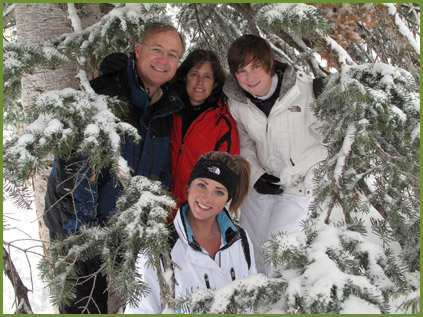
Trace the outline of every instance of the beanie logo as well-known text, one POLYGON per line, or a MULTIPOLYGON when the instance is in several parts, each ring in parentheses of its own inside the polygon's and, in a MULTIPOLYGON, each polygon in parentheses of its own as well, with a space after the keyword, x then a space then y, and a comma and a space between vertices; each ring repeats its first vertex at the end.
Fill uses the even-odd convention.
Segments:
POLYGON ((215 174, 220 175, 220 169, 218 167, 212 166, 207 168, 210 172, 215 174))

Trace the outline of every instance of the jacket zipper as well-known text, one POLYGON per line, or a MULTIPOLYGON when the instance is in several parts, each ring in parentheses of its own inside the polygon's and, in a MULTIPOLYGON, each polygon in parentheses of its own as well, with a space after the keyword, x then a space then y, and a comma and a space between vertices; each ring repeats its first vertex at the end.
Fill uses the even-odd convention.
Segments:
POLYGON ((209 278, 207 273, 205 273, 204 276, 204 278, 207 289, 208 289, 212 288, 210 287, 209 278))
POLYGON ((149 168, 148 177, 151 177, 153 167, 154 157, 154 141, 155 137, 153 135, 151 138, 152 141, 151 145, 151 149, 150 164, 149 168))
MULTIPOLYGON (((215 108, 209 108, 201 114, 192 122, 191 123, 186 132, 183 138, 182 137, 182 142, 178 152, 178 155, 180 155, 185 142, 188 137, 192 132, 193 128, 193 126, 204 120, 204 119, 209 111, 210 112, 215 108), (200 117, 201 115, 201 119, 200 117)), ((181 121, 183 121, 182 119, 181 117, 181 121)))
POLYGON ((232 267, 230 271, 232 281, 234 281, 236 278, 234 268, 232 267))

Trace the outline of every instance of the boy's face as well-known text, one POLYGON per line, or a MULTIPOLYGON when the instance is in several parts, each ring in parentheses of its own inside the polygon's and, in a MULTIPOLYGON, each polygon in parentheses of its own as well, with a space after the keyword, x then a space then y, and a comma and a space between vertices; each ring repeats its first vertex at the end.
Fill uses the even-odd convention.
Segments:
POLYGON ((268 94, 270 90, 272 82, 272 77, 263 67, 260 62, 253 61, 243 67, 239 68, 235 74, 238 82, 241 87, 242 88, 251 94, 255 96, 260 97, 264 96, 268 94))

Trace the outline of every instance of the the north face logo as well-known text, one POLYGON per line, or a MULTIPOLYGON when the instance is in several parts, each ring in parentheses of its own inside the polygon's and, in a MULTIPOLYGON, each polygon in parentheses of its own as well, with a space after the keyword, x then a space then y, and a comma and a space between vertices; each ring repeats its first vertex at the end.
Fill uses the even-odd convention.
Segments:
POLYGON ((300 106, 296 105, 295 105, 293 106, 292 106, 289 108, 287 109, 291 112, 300 112, 302 111, 300 106))
POLYGON ((218 167, 212 166, 207 168, 210 172, 215 174, 220 175, 220 169, 218 167))

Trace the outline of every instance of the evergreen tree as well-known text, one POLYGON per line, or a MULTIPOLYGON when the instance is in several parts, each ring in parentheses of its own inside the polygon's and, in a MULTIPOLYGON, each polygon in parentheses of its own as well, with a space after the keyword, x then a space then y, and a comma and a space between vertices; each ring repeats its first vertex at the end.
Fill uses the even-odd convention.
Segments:
MULTIPOLYGON (((279 234, 265 244, 265 256, 273 269, 268 277, 259 275, 236 281, 217 291, 201 290, 177 301, 173 297, 173 278, 171 274, 160 274, 163 305, 170 313, 176 308, 198 313, 282 312, 287 313, 349 313, 360 306, 373 313, 394 313, 391 301, 398 296, 404 298, 401 312, 419 312, 419 283, 407 273, 420 274, 420 216, 419 159, 420 125, 419 64, 420 6, 412 3, 392 4, 213 4, 187 3, 170 5, 177 13, 175 22, 190 41, 189 49, 206 48, 217 51, 225 64, 227 48, 233 40, 245 33, 258 34, 270 41, 277 58, 316 77, 326 77, 325 88, 314 106, 316 116, 322 120, 321 132, 325 139, 328 155, 315 173, 315 198, 309 220, 304 223, 304 231, 296 234, 279 234)), ((86 159, 86 176, 94 179, 104 166, 112 165, 116 179, 126 186, 107 227, 87 226, 62 241, 55 241, 51 246, 51 258, 45 258, 39 266, 49 286, 54 303, 65 302, 71 295, 72 285, 65 279, 75 276, 74 262, 100 255, 105 262, 99 274, 107 274, 125 303, 135 303, 149 290, 135 270, 136 255, 142 249, 159 272, 159 258, 164 259, 164 271, 171 270, 171 261, 168 257, 168 233, 164 225, 169 209, 174 204, 169 195, 156 183, 141 177, 129 178, 126 165, 119 157, 119 142, 113 141, 124 135, 138 136, 124 122, 126 105, 114 99, 95 95, 86 81, 94 74, 102 58, 110 52, 131 50, 147 24, 154 20, 171 21, 165 4, 119 4, 94 25, 54 38, 40 46, 4 44, 4 110, 13 121, 19 117, 19 90, 16 85, 22 77, 41 66, 53 68, 60 64, 77 64, 82 71, 79 75, 83 91, 69 89, 44 93, 29 107, 25 127, 18 136, 4 144, 4 176, 8 190, 21 202, 25 201, 24 183, 45 164, 49 153, 70 160, 76 156, 86 159)))

